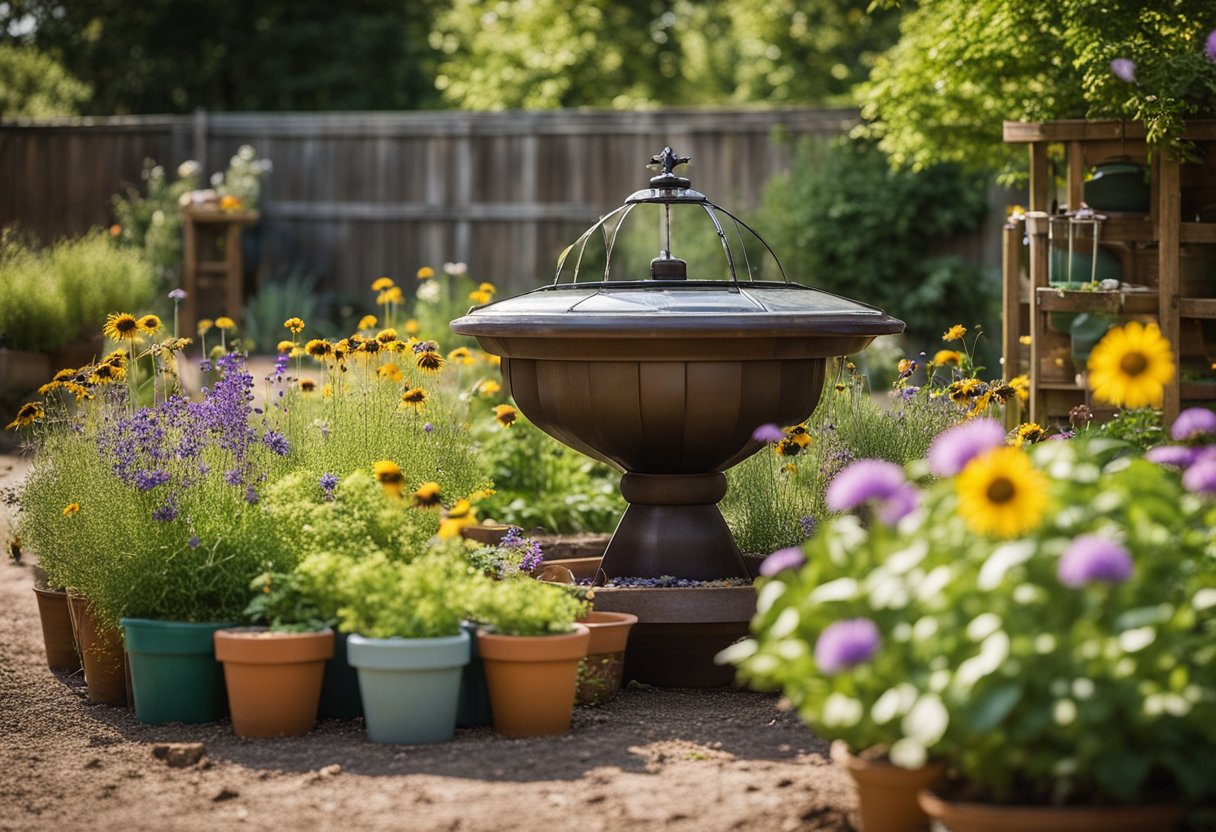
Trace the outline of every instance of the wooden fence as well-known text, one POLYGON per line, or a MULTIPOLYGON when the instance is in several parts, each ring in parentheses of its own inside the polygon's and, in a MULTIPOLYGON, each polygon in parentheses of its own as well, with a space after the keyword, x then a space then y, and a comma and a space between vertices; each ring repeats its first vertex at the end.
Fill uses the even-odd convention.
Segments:
POLYGON ((856 121, 855 110, 778 110, 614 112, 590 111, 479 113, 462 112, 250 114, 198 112, 195 116, 90 118, 35 124, 0 123, 0 225, 15 221, 44 240, 111 223, 110 199, 125 184, 138 184, 144 158, 152 158, 170 170, 189 158, 199 161, 205 172, 223 170, 239 145, 250 144, 275 167, 265 180, 255 268, 261 275, 299 263, 324 276, 330 288, 362 290, 377 275, 410 276, 420 266, 464 260, 475 277, 492 280, 512 292, 549 280, 557 254, 581 231, 647 181, 646 160, 666 144, 694 157, 688 170, 696 188, 733 210, 753 206, 765 181, 789 167, 797 138, 837 136, 856 121))

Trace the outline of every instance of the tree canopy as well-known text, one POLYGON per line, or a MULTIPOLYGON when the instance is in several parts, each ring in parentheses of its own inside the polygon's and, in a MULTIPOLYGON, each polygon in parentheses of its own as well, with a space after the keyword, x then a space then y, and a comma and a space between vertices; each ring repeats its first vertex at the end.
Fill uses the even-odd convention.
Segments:
POLYGON ((89 87, 67 73, 61 64, 49 56, 32 47, 11 45, 0 43, 0 118, 44 118, 74 114, 91 93, 89 87))

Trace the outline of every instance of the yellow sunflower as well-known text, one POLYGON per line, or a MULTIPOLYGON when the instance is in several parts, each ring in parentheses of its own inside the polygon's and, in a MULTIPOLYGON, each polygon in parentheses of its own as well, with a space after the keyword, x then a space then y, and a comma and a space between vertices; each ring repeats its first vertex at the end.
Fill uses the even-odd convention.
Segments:
POLYGON ((942 336, 942 340, 948 342, 962 340, 967 333, 966 327, 957 324, 950 327, 942 336))
POLYGON ((141 317, 138 322, 139 329, 150 336, 154 334, 161 328, 162 323, 158 316, 152 314, 148 314, 141 317))
POLYGON ((298 335, 305 327, 304 322, 298 317, 291 317, 285 321, 283 325, 294 335, 298 335))
POLYGON ((1035 528, 1040 524, 1049 499, 1047 477, 1033 465, 1028 456, 1017 448, 1005 446, 994 449, 972 460, 957 477, 955 485, 959 500, 959 512, 967 526, 976 533, 1009 538, 1035 528))
POLYGON ((400 368, 395 363, 386 363, 377 368, 377 376, 382 380, 395 382, 399 382, 403 379, 403 374, 400 368))
POLYGON ((394 281, 386 276, 381 276, 371 283, 371 290, 375 292, 380 292, 393 287, 395 285, 394 281))
POLYGON ((397 497, 401 496, 404 485, 404 477, 399 467, 395 462, 388 460, 381 460, 373 463, 373 472, 376 479, 388 494, 397 497))
POLYGON ((64 507, 62 514, 64 516, 72 516, 80 512, 80 506, 78 502, 73 502, 64 507))
POLYGON ((501 404, 494 407, 495 418, 504 428, 508 428, 518 419, 518 411, 510 405, 505 404, 501 404))
POLYGON ((138 337, 140 330, 140 320, 128 313, 111 313, 107 318, 103 328, 103 334, 110 339, 118 341, 131 341, 138 337))
POLYGON ((932 363, 939 366, 959 366, 962 360, 962 356, 958 351, 952 350, 938 350, 933 357, 932 363))
POLYGON ((439 483, 431 481, 421 484, 412 495, 412 505, 416 507, 429 507, 439 505, 441 501, 441 493, 439 483))
POLYGON ((416 274, 417 279, 422 280, 430 279, 434 277, 434 269, 428 266, 420 267, 416 274))
POLYGON ((5 429, 14 430, 25 427, 35 422, 43 420, 45 416, 45 411, 42 405, 37 402, 27 402, 20 407, 14 420, 7 425, 5 429))
POLYGON ((1160 407, 1163 399, 1164 387, 1173 379, 1175 368, 1172 348, 1168 340, 1162 336, 1157 323, 1142 324, 1133 320, 1122 327, 1111 329, 1093 349, 1088 362, 1089 384, 1096 399, 1121 407, 1136 408, 1148 406, 1160 407))

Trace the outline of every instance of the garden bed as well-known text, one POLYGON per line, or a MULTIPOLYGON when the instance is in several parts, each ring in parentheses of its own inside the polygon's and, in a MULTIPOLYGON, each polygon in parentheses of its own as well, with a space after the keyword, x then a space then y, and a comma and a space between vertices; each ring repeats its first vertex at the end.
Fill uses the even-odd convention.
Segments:
POLYGON ((855 821, 854 799, 844 772, 830 765, 826 743, 812 736, 791 713, 779 710, 777 697, 735 690, 687 691, 630 686, 608 705, 577 709, 570 733, 547 739, 503 740, 488 729, 460 730, 453 741, 435 746, 403 747, 371 744, 360 721, 323 721, 308 737, 248 741, 234 736, 227 722, 198 726, 140 724, 130 710, 87 703, 80 680, 55 678, 45 666, 30 567, 0 566, 0 699, 8 704, 0 713, 0 789, 8 807, 0 829, 59 829, 88 817, 90 829, 162 829, 290 827, 396 829, 406 815, 415 829, 497 830, 578 828, 592 830, 631 827, 681 830, 777 829, 848 830, 855 821), (176 769, 153 755, 159 743, 204 743, 205 760, 193 766, 176 769))

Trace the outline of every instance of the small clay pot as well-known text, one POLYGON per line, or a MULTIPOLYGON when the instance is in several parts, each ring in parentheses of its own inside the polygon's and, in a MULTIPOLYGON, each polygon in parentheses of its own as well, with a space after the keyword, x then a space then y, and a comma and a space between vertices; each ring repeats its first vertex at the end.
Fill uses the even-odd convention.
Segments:
POLYGON ((34 591, 36 595, 44 640, 48 665, 51 669, 70 674, 81 670, 81 663, 74 636, 66 591, 57 591, 35 587, 34 591))
POLYGON ((98 622, 91 604, 84 596, 68 592, 68 604, 77 643, 79 647, 90 701, 116 705, 129 705, 126 660, 122 634, 118 628, 98 622))
POLYGON ((586 656, 579 665, 576 703, 580 705, 597 705, 612 699, 620 690, 623 679, 625 653, 630 631, 638 619, 635 614, 593 611, 578 622, 588 627, 591 633, 586 656))
POLYGON ((485 665, 495 732, 507 737, 547 736, 564 733, 570 727, 575 696, 578 664, 586 654, 591 630, 577 623, 573 633, 545 636, 515 636, 496 634, 481 629, 478 633, 478 649, 485 665))
POLYGON ((478 524, 464 527, 460 529, 460 535, 464 538, 483 545, 496 546, 504 539, 511 527, 507 525, 497 524, 478 524))
POLYGON ((273 632, 263 628, 240 628, 215 631, 214 638, 216 660, 223 663, 233 728, 238 736, 257 737, 300 736, 308 733, 315 726, 326 660, 333 656, 335 635, 331 629, 301 633, 273 632))
MULTIPOLYGON (((885 761, 864 759, 850 753, 844 742, 836 741, 831 748, 831 758, 847 770, 856 784, 862 821, 862 829, 868 832, 923 832, 929 829, 929 818, 917 803, 920 790, 933 787, 944 775, 944 764, 933 762, 916 769, 902 768, 885 761)), ((962 831, 950 826, 953 832, 962 831)))
POLYGON ((924 789, 919 796, 919 804, 929 817, 945 825, 953 832, 1070 832, 1168 832, 1177 829, 1184 815, 1183 811, 1175 806, 1119 806, 1085 807, 1011 806, 994 804, 954 802, 924 789))

